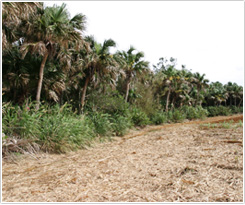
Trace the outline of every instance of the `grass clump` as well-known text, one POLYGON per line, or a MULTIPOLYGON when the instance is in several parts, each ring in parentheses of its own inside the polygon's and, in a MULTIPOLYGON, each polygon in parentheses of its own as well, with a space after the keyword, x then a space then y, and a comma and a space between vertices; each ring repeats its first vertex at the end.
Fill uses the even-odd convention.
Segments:
POLYGON ((233 114, 243 113, 243 107, 231 106, 230 105, 230 109, 233 114))
POLYGON ((66 104, 59 108, 59 106, 55 106, 51 108, 47 108, 47 113, 43 114, 40 120, 40 125, 42 132, 38 139, 38 143, 42 145, 42 148, 51 152, 64 152, 75 149, 83 147, 90 144, 90 143, 95 136, 95 133, 93 128, 93 124, 83 115, 79 116, 73 113, 70 106, 66 104))
POLYGON ((89 118, 90 119, 94 126, 95 131, 98 135, 102 136, 111 135, 112 133, 113 127, 113 123, 111 121, 111 115, 107 114, 109 113, 96 112, 92 112, 88 114, 89 118))
POLYGON ((186 120, 186 115, 182 110, 178 109, 174 109, 173 111, 169 111, 168 113, 168 117, 169 121, 174 122, 182 122, 185 118, 186 120))
POLYGON ((162 124, 167 122, 168 118, 167 120, 167 114, 161 111, 157 112, 155 112, 151 117, 151 119, 150 117, 152 123, 158 125, 162 124))
POLYGON ((235 124, 233 120, 230 121, 226 122, 227 121, 220 123, 210 123, 202 124, 201 123, 200 128, 205 129, 212 129, 217 128, 232 129, 242 127, 243 127, 243 123, 244 122, 240 121, 236 123, 235 124))
POLYGON ((145 114, 147 113, 145 113, 138 108, 134 107, 135 108, 131 108, 130 112, 130 116, 133 124, 136 126, 140 126, 142 127, 148 125, 146 124, 150 124, 150 120, 148 116, 145 114))
POLYGON ((93 127, 94 125, 83 115, 79 116, 72 112, 71 107, 67 104, 63 105, 62 107, 56 106, 51 107, 46 105, 41 105, 39 111, 35 110, 35 105, 33 104, 26 106, 18 107, 20 106, 14 106, 10 103, 3 105, 3 133, 10 138, 25 139, 29 142, 35 142, 40 146, 41 150, 50 152, 59 153, 65 152, 71 150, 77 149, 89 144, 92 139, 96 136, 93 127))
POLYGON ((22 136, 20 137, 28 139, 32 138, 34 139, 40 135, 41 131, 39 120, 41 116, 41 113, 37 113, 32 111, 34 109, 34 105, 32 104, 28 107, 24 107, 15 106, 10 103, 6 103, 2 105, 2 127, 3 133, 7 136, 13 136, 17 137, 22 136))
POLYGON ((200 106, 193 107, 191 106, 184 106, 180 109, 186 114, 186 118, 190 120, 193 119, 203 119, 208 115, 208 111, 200 106))
POLYGON ((231 114, 232 114, 232 110, 228 107, 222 106, 216 106, 218 107, 212 106, 208 106, 210 107, 207 107, 208 112, 208 116, 210 117, 222 115, 220 116, 227 116, 231 114))
POLYGON ((121 136, 125 134, 126 134, 127 130, 133 126, 133 124, 130 118, 128 117, 122 116, 118 114, 114 114, 116 115, 113 115, 112 122, 113 122, 112 127, 113 131, 117 136, 121 136))
POLYGON ((239 127, 243 127, 243 123, 240 119, 236 125, 237 129, 239 127))

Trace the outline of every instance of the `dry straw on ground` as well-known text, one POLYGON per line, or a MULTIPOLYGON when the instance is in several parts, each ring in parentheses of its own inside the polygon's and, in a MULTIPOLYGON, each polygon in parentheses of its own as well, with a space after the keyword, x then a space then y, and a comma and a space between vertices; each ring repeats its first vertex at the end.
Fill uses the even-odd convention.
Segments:
POLYGON ((231 117, 217 117, 204 120, 170 125, 148 127, 141 131, 135 131, 122 138, 117 138, 113 141, 95 145, 87 149, 63 155, 37 154, 36 159, 26 157, 14 163, 3 160, 3 190, 2 194, 4 202, 112 202, 216 202, 223 201, 242 202, 243 198, 243 143, 243 127, 226 129, 221 127, 212 129, 205 129, 199 124, 223 122, 225 120, 242 120, 242 116, 231 117))

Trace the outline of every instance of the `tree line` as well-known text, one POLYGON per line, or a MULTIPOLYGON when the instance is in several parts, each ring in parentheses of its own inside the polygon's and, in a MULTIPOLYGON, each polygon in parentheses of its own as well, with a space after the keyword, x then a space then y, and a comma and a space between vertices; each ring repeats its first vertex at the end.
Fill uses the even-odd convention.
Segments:
POLYGON ((216 106, 220 105, 229 106, 241 106, 243 101, 243 87, 231 82, 224 85, 219 82, 210 82, 205 78, 205 74, 193 73, 183 65, 181 70, 176 69, 177 60, 173 58, 160 58, 158 63, 153 66, 154 70, 150 70, 149 63, 144 60, 144 53, 131 46, 127 51, 110 52, 110 48, 116 47, 116 41, 108 39, 101 43, 97 42, 93 36, 83 36, 86 26, 86 15, 78 14, 71 18, 65 4, 60 6, 44 7, 43 3, 35 2, 26 3, 12 2, 2 2, 2 42, 3 54, 2 69, 3 101, 9 101, 21 105, 29 101, 36 101, 36 109, 39 109, 41 101, 52 104, 58 103, 62 106, 65 102, 72 104, 74 109, 81 113, 86 107, 90 108, 88 103, 94 94, 106 96, 117 90, 117 95, 122 95, 126 103, 136 104, 143 100, 152 100, 152 104, 167 112, 172 109, 184 106, 216 106))
POLYGON ((2 2, 2 109, 3 157, 10 152, 26 153, 40 150, 59 153, 81 148, 88 145, 98 137, 119 135, 124 135, 128 129, 137 126, 143 126, 151 124, 158 124, 202 118, 209 116, 226 115, 243 112, 243 87, 231 82, 224 85, 219 82, 210 82, 204 75, 187 69, 183 64, 181 69, 176 69, 177 59, 173 58, 160 58, 158 63, 151 70, 149 63, 144 58, 144 53, 131 46, 126 50, 120 50, 113 53, 109 50, 116 47, 116 42, 110 38, 102 42, 97 42, 93 36, 85 36, 83 33, 86 27, 86 15, 80 14, 71 17, 65 5, 48 7, 44 7, 43 3, 35 2, 2 2))

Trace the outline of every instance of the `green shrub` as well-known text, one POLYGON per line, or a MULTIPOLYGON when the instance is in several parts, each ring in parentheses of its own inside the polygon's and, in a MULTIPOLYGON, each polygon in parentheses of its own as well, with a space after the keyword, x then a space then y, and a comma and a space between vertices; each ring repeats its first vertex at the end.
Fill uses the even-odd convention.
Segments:
POLYGON ((112 134, 113 127, 113 123, 111 121, 111 115, 110 115, 107 113, 96 112, 92 112, 88 115, 94 126, 95 131, 98 135, 103 136, 109 135, 108 136, 112 134))
POLYGON ((186 114, 186 118, 190 120, 193 119, 197 119, 198 117, 197 109, 195 107, 189 106, 184 106, 180 109, 186 114))
POLYGON ((232 105, 234 106, 230 106, 231 112, 234 114, 243 113, 243 107, 239 107, 232 105))
POLYGON ((147 113, 145 113, 139 109, 134 107, 135 108, 131 108, 130 112, 130 116, 132 121, 134 125, 139 126, 144 126, 148 124, 150 124, 150 120, 146 114, 147 113))
POLYGON ((70 106, 66 104, 60 108, 59 106, 55 106, 51 107, 46 105, 41 105, 39 111, 35 110, 34 104, 29 105, 29 107, 22 106, 24 107, 15 106, 15 107, 10 104, 5 104, 3 107, 3 133, 10 137, 17 137, 21 139, 25 138, 32 141, 29 142, 35 142, 39 144, 42 150, 46 151, 59 153, 68 151, 83 147, 84 145, 88 145, 95 136, 93 129, 93 124, 83 116, 78 116, 73 113, 70 106))
POLYGON ((185 118, 186 120, 186 114, 182 111, 179 109, 174 109, 173 111, 169 111, 168 114, 168 119, 173 122, 182 122, 185 118))
POLYGON ((208 112, 208 116, 211 117, 220 115, 219 114, 219 112, 217 108, 218 107, 210 106, 208 107, 207 108, 208 112))
POLYGON ((151 122, 157 125, 162 124, 167 122, 167 114, 163 112, 159 111, 160 112, 155 112, 154 115, 151 116, 151 122))
POLYGON ((208 114, 208 111, 200 106, 193 107, 189 106, 183 106, 181 109, 181 111, 185 113, 186 114, 186 118, 190 120, 193 119, 201 119, 205 118, 208 114))
POLYGON ((197 106, 196 108, 197 110, 197 114, 198 112, 197 117, 199 119, 203 119, 207 117, 208 115, 208 110, 200 106, 197 106))
POLYGON ((219 110, 219 114, 222 115, 227 116, 232 114, 232 112, 230 108, 228 107, 223 106, 219 106, 218 108, 219 110))
POLYGON ((221 115, 222 116, 227 116, 231 114, 232 112, 232 111, 229 107, 221 106, 211 106, 207 107, 208 112, 208 116, 212 117, 215 116, 221 115))
POLYGON ((2 130, 5 135, 19 137, 29 139, 34 139, 40 135, 41 131, 39 124, 40 113, 30 111, 35 108, 31 104, 30 107, 25 108, 25 107, 22 108, 18 106, 14 106, 10 103, 4 103, 2 107, 2 130))
POLYGON ((88 106, 90 111, 95 112, 100 112, 107 113, 111 115, 118 114, 125 116, 127 116, 129 107, 129 104, 125 102, 125 101, 124 97, 120 95, 115 91, 114 91, 109 94, 106 95, 106 96, 100 93, 96 92, 92 93, 88 100, 88 106))
POLYGON ((41 117, 39 121, 41 129, 41 134, 38 139, 38 143, 42 145, 42 149, 47 150, 51 152, 65 152, 71 150, 77 149, 89 144, 91 140, 96 136, 93 130, 93 124, 84 116, 79 116, 74 114, 71 109, 70 105, 65 104, 61 108, 57 105, 52 107, 46 108, 42 106, 39 111, 44 113, 41 117))
POLYGON ((112 120, 113 124, 112 127, 113 131, 116 135, 121 136, 125 134, 126 134, 127 129, 132 127, 132 123, 130 119, 131 118, 125 117, 117 114, 113 116, 112 120))

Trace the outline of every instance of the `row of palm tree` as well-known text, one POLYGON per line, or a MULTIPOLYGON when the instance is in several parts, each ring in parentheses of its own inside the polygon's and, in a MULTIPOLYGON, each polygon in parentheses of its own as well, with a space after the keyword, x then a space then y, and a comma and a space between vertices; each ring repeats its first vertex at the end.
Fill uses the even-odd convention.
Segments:
POLYGON ((239 86, 235 83, 229 82, 224 85, 219 82, 213 82, 209 83, 209 80, 205 78, 205 74, 201 74, 197 72, 193 73, 185 68, 183 65, 181 70, 178 70, 175 68, 176 64, 176 59, 171 58, 168 64, 168 59, 160 58, 157 66, 154 66, 155 70, 155 87, 158 91, 156 93, 161 95, 165 104, 165 109, 167 112, 169 107, 173 108, 176 106, 189 105, 193 106, 202 105, 210 106, 208 105, 228 105, 228 101, 230 102, 229 105, 241 106, 243 98, 243 87, 239 86), (237 100, 240 102, 237 105, 237 100), (171 106, 168 106, 170 102, 171 106))
POLYGON ((122 95, 124 95, 125 102, 133 103, 133 98, 140 97, 131 93, 135 91, 135 84, 141 80, 142 86, 146 86, 151 89, 156 101, 160 99, 160 103, 166 111, 173 108, 188 105, 194 106, 199 105, 230 105, 241 106, 243 97, 243 87, 239 86, 235 83, 230 82, 223 86, 220 82, 211 83, 205 78, 205 74, 194 73, 182 66, 181 70, 176 69, 177 60, 173 58, 168 59, 160 58, 158 64, 154 68, 154 73, 149 67, 149 62, 144 60, 144 53, 138 51, 132 46, 126 51, 118 51, 114 53, 110 53, 110 48, 116 47, 116 43, 111 39, 106 40, 102 43, 97 43, 93 36, 84 36, 84 32, 86 25, 86 17, 82 14, 78 14, 71 18, 65 4, 60 6, 44 7, 43 3, 33 2, 26 3, 12 2, 4 2, 2 16, 3 22, 2 27, 3 33, 2 37, 3 57, 3 99, 13 101, 20 104, 30 98, 37 101, 36 109, 39 109, 41 98, 46 101, 59 103, 61 104, 73 101, 77 107, 80 114, 84 109, 86 101, 86 96, 94 90, 100 87, 102 95, 109 86, 116 90, 116 87, 123 87, 122 95))

